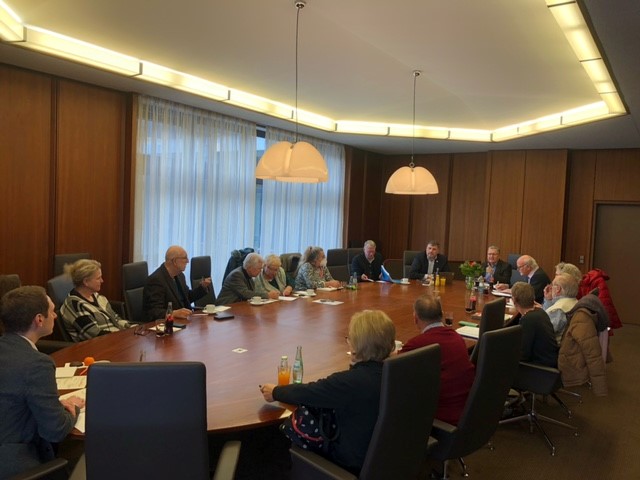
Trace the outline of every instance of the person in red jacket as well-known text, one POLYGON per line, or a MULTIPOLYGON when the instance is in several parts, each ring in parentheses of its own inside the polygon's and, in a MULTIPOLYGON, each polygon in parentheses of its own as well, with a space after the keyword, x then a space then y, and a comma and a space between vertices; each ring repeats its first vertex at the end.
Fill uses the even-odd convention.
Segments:
POLYGON ((407 341, 399 354, 432 344, 439 344, 441 348, 441 378, 439 400, 435 417, 452 425, 457 425, 465 405, 467 397, 475 377, 475 366, 470 360, 466 345, 462 337, 453 329, 445 326, 442 322, 443 315, 440 301, 430 295, 422 295, 415 301, 413 315, 416 326, 421 333, 407 341))

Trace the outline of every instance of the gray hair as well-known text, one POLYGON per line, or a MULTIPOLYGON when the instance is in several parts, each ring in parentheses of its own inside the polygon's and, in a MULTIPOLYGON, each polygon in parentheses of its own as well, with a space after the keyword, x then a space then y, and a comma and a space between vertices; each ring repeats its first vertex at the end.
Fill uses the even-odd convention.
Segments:
POLYGON ((376 248, 376 243, 372 240, 368 240, 364 243, 364 247, 362 248, 366 248, 368 246, 375 248, 376 248))
POLYGON ((280 257, 278 255, 274 254, 269 254, 264 260, 264 264, 268 266, 273 266, 277 265, 278 267, 282 267, 282 262, 280 257))
POLYGON ((578 267, 570 263, 560 262, 555 268, 557 273, 558 272, 562 274, 565 273, 571 275, 576 281, 579 286, 582 279, 582 273, 578 267))
POLYGON ((243 266, 245 270, 248 268, 257 267, 261 267, 264 263, 264 261, 262 257, 257 253, 253 252, 254 253, 249 253, 245 258, 243 262, 243 266))
POLYGON ((573 298, 577 297, 578 291, 578 284, 575 279, 571 274, 567 273, 561 273, 554 278, 552 282, 553 284, 557 284, 562 290, 562 292, 565 296, 573 298))
POLYGON ((486 249, 488 250, 492 249, 498 251, 496 252, 500 253, 500 248, 495 245, 491 245, 486 249))

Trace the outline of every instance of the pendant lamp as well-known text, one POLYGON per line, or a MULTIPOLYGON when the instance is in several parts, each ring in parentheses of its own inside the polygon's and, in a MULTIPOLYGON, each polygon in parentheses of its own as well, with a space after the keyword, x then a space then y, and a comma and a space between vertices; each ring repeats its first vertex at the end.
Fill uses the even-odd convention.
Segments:
POLYGON ((296 24, 295 69, 295 120, 296 126, 294 143, 283 141, 275 144, 268 148, 260 160, 256 168, 256 178, 274 180, 283 182, 306 183, 319 183, 328 181, 328 171, 325 160, 316 148, 308 142, 298 141, 298 62, 299 18, 301 9, 307 5, 305 0, 297 0, 293 3, 297 9, 296 24))
POLYGON ((385 192, 390 194, 411 195, 415 195, 438 194, 438 186, 436 181, 432 174, 424 167, 416 167, 414 161, 415 126, 416 92, 416 79, 422 73, 418 70, 413 70, 413 130, 412 135, 411 158, 409 166, 401 167, 392 174, 386 185, 385 192))

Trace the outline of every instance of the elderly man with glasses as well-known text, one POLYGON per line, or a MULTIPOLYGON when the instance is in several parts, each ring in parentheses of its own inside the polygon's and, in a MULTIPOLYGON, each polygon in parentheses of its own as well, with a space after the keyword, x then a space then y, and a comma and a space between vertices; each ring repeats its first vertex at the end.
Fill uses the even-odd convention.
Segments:
MULTIPOLYGON (((544 299, 544 288, 551 283, 551 281, 543 269, 539 267, 535 259, 529 255, 523 255, 518 258, 516 265, 518 271, 522 278, 521 280, 529 284, 533 287, 535 296, 535 301, 541 305, 544 299)), ((497 290, 508 291, 507 285, 496 285, 497 290)))
POLYGON ((143 300, 143 309, 149 321, 163 318, 166 312, 168 303, 172 301, 173 313, 174 318, 187 318, 192 312, 191 303, 206 295, 212 283, 210 277, 204 279, 197 288, 192 290, 187 287, 184 272, 189 261, 186 250, 179 246, 170 246, 165 255, 165 262, 158 267, 149 277, 144 289, 143 300))

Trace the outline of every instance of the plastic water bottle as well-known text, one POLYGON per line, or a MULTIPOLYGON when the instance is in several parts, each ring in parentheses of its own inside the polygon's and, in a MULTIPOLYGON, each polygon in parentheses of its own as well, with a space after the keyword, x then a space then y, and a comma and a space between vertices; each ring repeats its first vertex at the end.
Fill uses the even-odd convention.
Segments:
POLYGON ((297 351, 292 370, 292 378, 294 384, 298 384, 302 383, 303 379, 303 367, 302 350, 302 346, 297 346, 297 351))

